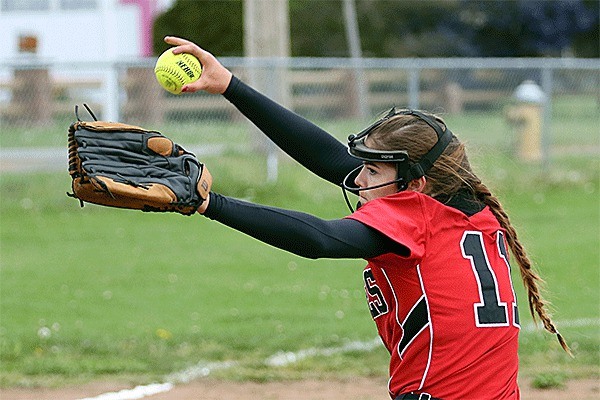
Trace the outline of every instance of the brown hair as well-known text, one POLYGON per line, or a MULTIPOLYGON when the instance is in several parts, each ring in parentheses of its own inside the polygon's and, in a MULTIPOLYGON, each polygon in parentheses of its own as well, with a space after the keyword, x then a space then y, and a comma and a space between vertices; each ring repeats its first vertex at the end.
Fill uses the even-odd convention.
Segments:
MULTIPOLYGON (((519 266, 520 274, 527 293, 530 312, 535 322, 537 322, 536 314, 542 322, 545 329, 551 333, 556 334, 560 344, 567 353, 572 355, 568 346, 561 335, 557 330, 547 310, 548 303, 541 297, 540 285, 544 282, 533 269, 531 262, 518 238, 517 232, 511 223, 508 216, 500 202, 473 172, 467 157, 464 145, 454 135, 452 140, 430 170, 426 172, 426 185, 423 192, 445 204, 460 192, 469 194, 473 201, 485 204, 497 219, 500 225, 506 232, 506 237, 509 247, 519 266)), ((437 136, 434 130, 423 120, 413 115, 396 115, 371 132, 368 137, 369 146, 375 149, 386 150, 407 150, 411 162, 417 162, 432 148, 437 141, 437 136)), ((445 128, 445 123, 441 118, 427 113, 423 113, 433 118, 445 128)))

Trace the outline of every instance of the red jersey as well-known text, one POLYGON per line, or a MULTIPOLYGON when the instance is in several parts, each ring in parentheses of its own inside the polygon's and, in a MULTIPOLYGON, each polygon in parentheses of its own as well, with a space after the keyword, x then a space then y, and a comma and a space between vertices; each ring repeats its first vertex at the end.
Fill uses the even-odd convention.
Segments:
POLYGON ((370 259, 363 273, 368 304, 383 343, 391 354, 389 389, 392 398, 411 391, 428 393, 443 400, 460 399, 520 399, 520 394, 517 382, 519 321, 516 300, 511 280, 505 233, 488 207, 470 217, 419 192, 406 191, 369 201, 349 217, 359 221, 379 231, 409 249, 407 254, 386 254, 370 259))

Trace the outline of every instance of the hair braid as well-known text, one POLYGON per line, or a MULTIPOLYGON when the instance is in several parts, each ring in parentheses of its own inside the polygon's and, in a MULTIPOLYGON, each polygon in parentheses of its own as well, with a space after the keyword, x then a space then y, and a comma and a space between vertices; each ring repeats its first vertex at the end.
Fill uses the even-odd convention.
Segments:
POLYGON ((507 242, 519 266, 520 274, 527 292, 529 309, 535 323, 537 321, 536 314, 542 322, 546 330, 551 333, 556 335, 561 346, 569 355, 573 356, 571 351, 568 346, 563 337, 556 328, 547 310, 548 303, 543 299, 538 283, 544 282, 538 274, 533 270, 531 262, 518 238, 517 232, 512 225, 507 214, 499 201, 483 183, 479 182, 474 188, 478 198, 486 204, 498 220, 500 224, 507 232, 507 242))

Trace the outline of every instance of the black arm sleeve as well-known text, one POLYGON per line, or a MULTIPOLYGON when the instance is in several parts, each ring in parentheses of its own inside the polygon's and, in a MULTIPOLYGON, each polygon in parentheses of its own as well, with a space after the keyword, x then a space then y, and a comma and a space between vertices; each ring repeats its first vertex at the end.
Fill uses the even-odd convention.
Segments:
POLYGON ((234 199, 211 192, 209 205, 204 214, 207 217, 253 237, 268 244, 306 258, 359 258, 366 259, 387 253, 394 252, 404 256, 408 255, 408 249, 375 230, 358 221, 350 219, 324 220, 305 213, 250 203, 234 199))
POLYGON ((360 165, 360 161, 352 157, 348 154, 346 146, 328 133, 304 118, 276 103, 242 82, 235 75, 223 95, 228 100, 276 144, 281 149, 306 168, 320 177, 339 186, 348 172, 360 165))

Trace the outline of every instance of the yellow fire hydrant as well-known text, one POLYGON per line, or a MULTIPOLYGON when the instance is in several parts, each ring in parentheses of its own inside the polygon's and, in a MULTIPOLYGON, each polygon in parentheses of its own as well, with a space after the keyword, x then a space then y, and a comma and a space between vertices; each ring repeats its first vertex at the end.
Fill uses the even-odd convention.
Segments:
POLYGON ((542 90, 534 81, 526 80, 517 87, 513 93, 513 97, 515 104, 508 108, 506 112, 506 117, 509 123, 515 127, 517 132, 516 154, 521 161, 532 162, 537 162, 543 159, 542 142, 542 131, 543 109, 546 99, 546 95, 542 90))

